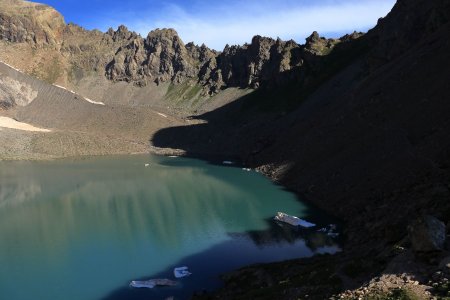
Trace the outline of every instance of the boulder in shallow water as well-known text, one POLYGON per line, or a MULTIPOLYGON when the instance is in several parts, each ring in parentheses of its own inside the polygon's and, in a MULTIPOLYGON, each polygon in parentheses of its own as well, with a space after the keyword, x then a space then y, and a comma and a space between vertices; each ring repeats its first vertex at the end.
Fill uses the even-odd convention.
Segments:
POLYGON ((445 244, 446 234, 446 228, 445 224, 436 218, 432 216, 426 215, 415 220, 408 228, 408 233, 412 246, 413 250, 417 253, 425 253, 430 252, 439 251, 443 250, 445 244))

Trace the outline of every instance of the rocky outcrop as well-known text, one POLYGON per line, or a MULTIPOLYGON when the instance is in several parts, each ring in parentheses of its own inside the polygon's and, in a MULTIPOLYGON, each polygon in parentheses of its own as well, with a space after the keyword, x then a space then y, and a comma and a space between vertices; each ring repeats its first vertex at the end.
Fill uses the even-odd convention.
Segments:
POLYGON ((144 41, 140 36, 133 32, 131 32, 124 26, 120 26, 116 32, 111 29, 106 33, 116 42, 121 40, 126 41, 126 44, 117 50, 112 61, 106 66, 106 74, 109 79, 116 81, 131 81, 138 82, 144 79, 143 64, 146 59, 146 52, 144 48, 144 41))
MULTIPOLYGON (((141 84, 147 81, 163 82, 168 81, 178 84, 188 80, 195 80, 204 87, 205 94, 214 94, 227 87, 256 88, 261 86, 270 87, 279 86, 303 78, 309 73, 310 69, 314 70, 320 62, 317 57, 328 55, 341 40, 321 38, 316 31, 307 40, 306 45, 300 45, 291 40, 286 42, 281 40, 258 36, 254 36, 251 43, 240 46, 226 46, 222 52, 218 53, 204 46, 197 46, 192 43, 184 45, 176 32, 172 29, 159 29, 149 33, 148 37, 144 40, 137 36, 132 36, 129 44, 119 49, 114 58, 106 68, 108 78, 115 81, 135 82, 141 84)), ((346 41, 359 38, 362 34, 355 34, 342 37, 346 41)), ((108 34, 117 35, 113 31, 108 34)), ((129 35, 125 38, 130 39, 129 35)))
POLYGON ((137 83, 139 85, 144 85, 151 80, 157 83, 169 81, 178 84, 191 79, 197 80, 199 75, 200 70, 204 64, 214 57, 215 53, 204 45, 200 47, 190 43, 185 46, 175 30, 171 29, 158 29, 151 31, 145 40, 135 33, 130 33, 124 26, 120 26, 117 31, 108 31, 115 41, 120 39, 129 41, 126 44, 118 49, 113 59, 106 67, 106 74, 109 79, 115 81, 124 81, 137 83))
POLYGON ((302 66, 303 62, 301 55, 302 47, 293 41, 284 42, 279 39, 275 40, 270 38, 255 36, 252 40, 251 44, 247 44, 243 46, 226 46, 224 50, 213 60, 209 66, 211 70, 211 77, 206 80, 205 84, 215 85, 221 88, 231 87, 252 88, 257 88, 261 85, 271 83, 275 84, 278 80, 280 74, 302 66))
POLYGON ((184 44, 174 29, 157 29, 149 33, 145 41, 145 45, 148 50, 148 55, 145 67, 145 74, 149 76, 155 76, 157 82, 162 82, 170 80, 175 83, 180 83, 189 78, 195 78, 197 74, 198 70, 197 62, 190 56, 184 44))
POLYGON ((57 11, 50 7, 45 5, 35 3, 16 0, 7 0, 0 3, 0 40, 5 40, 14 43, 29 43, 36 47, 47 45, 55 45, 61 42, 61 36, 65 26, 64 18, 57 11))
POLYGON ((434 217, 430 216, 425 216, 418 219, 411 224, 408 228, 409 238, 410 238, 413 249, 416 253, 425 253, 429 252, 440 251, 444 249, 445 242, 446 236, 445 228, 445 224, 439 220, 434 217))
MULTIPOLYGON (((214 93, 221 89, 228 87, 253 88, 266 87, 270 88, 284 85, 294 81, 298 83, 314 70, 315 66, 319 61, 317 57, 328 55, 336 45, 341 41, 337 39, 329 39, 321 38, 317 32, 314 32, 307 40, 305 45, 299 45, 294 40, 286 41, 258 36, 253 37, 252 42, 241 46, 226 46, 224 50, 216 57, 210 60, 203 68, 207 71, 199 75, 200 82, 214 93)), ((355 39, 359 37, 355 35, 355 39)))

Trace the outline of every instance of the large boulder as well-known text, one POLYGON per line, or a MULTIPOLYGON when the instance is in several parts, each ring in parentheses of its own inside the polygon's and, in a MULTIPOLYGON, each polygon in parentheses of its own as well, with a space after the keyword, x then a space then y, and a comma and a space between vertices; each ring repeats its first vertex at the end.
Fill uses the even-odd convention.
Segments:
POLYGON ((439 265, 439 268, 443 271, 450 274, 450 256, 443 258, 439 265))
POLYGON ((413 250, 417 253, 423 253, 439 251, 443 250, 444 248, 446 237, 446 228, 445 224, 436 218, 432 216, 427 215, 419 218, 412 223, 408 228, 408 233, 412 246, 413 250))

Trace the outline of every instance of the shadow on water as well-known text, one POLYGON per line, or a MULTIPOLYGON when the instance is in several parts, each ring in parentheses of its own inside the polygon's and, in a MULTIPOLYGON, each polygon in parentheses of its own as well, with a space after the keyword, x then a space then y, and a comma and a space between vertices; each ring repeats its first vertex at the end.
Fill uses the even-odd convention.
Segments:
POLYGON ((129 281, 136 280, 147 280, 157 278, 165 278, 178 281, 178 285, 174 287, 158 287, 151 289, 142 288, 138 289, 129 287, 127 283, 108 294, 101 300, 122 300, 165 299, 173 297, 173 299, 188 299, 192 296, 214 291, 222 286, 221 275, 249 264, 266 263, 278 261, 282 259, 286 260, 312 256, 316 254, 333 253, 340 251, 339 241, 328 236, 324 233, 317 231, 317 227, 313 229, 303 229, 279 223, 267 218, 269 229, 257 231, 249 231, 242 233, 228 233, 230 240, 221 243, 199 253, 187 256, 171 266, 164 271, 139 278, 130 278, 129 281), (188 265, 191 276, 179 279, 175 279, 173 275, 173 268, 188 265), (228 255, 235 252, 239 246, 239 256, 228 255), (280 257, 280 247, 287 249, 280 257))
POLYGON ((317 226, 310 228, 294 227, 288 224, 275 221, 272 219, 266 219, 268 229, 264 230, 254 230, 243 233, 229 233, 230 236, 235 237, 242 237, 251 239, 254 244, 259 247, 273 246, 279 244, 294 244, 300 240, 304 241, 306 247, 312 251, 315 252, 319 251, 325 247, 332 247, 336 246, 341 247, 343 242, 338 230, 336 230, 337 236, 332 237, 326 233, 318 231, 323 228, 327 228, 328 224, 317 224, 317 226))
MULTIPOLYGON (((158 164, 171 167, 192 167, 194 161, 198 161, 223 168, 243 169, 244 175, 246 172, 253 173, 258 171, 250 169, 244 170, 245 162, 236 156, 207 155, 205 156, 193 154, 183 158, 183 160, 168 158, 164 156, 159 157, 158 164), (223 164, 226 160, 231 161, 233 164, 223 164)), ((271 181, 271 183, 281 190, 290 193, 296 197, 297 201, 303 204, 302 218, 303 218, 318 225, 323 227, 332 224, 336 224, 340 228, 344 225, 341 220, 325 212, 312 203, 304 199, 298 195, 298 192, 288 188, 280 183, 271 181)), ((226 176, 222 173, 218 174, 208 167, 205 171, 208 175, 237 186, 241 184, 242 178, 235 176, 226 176)), ((273 226, 274 224, 272 220, 268 220, 269 226, 273 226)), ((262 173, 258 175, 265 177, 262 173)))

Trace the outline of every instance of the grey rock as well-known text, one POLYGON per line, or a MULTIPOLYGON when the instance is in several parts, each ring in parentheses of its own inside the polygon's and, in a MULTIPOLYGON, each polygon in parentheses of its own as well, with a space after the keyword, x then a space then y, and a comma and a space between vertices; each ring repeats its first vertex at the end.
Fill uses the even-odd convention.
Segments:
POLYGON ((443 271, 447 273, 450 273, 450 256, 448 256, 443 259, 442 260, 439 265, 439 268, 443 271))
POLYGON ((413 250, 417 253, 423 253, 443 250, 446 238, 445 231, 445 224, 436 218, 432 216, 427 215, 419 218, 412 223, 408 228, 408 234, 412 244, 413 250))

